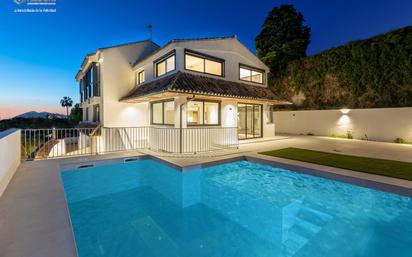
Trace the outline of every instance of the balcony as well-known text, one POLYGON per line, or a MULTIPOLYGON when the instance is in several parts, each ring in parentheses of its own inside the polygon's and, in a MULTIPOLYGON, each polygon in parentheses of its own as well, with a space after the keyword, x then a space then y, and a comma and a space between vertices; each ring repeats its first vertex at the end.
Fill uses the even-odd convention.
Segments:
POLYGON ((94 128, 46 129, 27 129, 21 131, 22 159, 25 160, 46 159, 75 156, 89 155, 140 150, 147 150, 170 155, 185 155, 207 153, 228 149, 238 149, 237 127, 224 127, 175 128, 155 127, 119 127, 115 128, 99 127, 94 128))
POLYGON ((101 102, 101 97, 99 96, 93 96, 89 98, 84 101, 80 104, 81 106, 81 108, 85 108, 90 106, 93 105, 100 104, 101 102))

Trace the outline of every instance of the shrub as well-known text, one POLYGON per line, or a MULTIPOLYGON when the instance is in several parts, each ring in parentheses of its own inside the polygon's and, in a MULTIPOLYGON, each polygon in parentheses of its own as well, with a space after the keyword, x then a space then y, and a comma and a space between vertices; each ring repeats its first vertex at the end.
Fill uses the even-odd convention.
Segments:
POLYGON ((406 143, 404 139, 402 138, 396 138, 394 141, 394 143, 397 143, 402 144, 406 143))
POLYGON ((338 138, 349 139, 353 139, 353 136, 351 132, 349 132, 345 134, 331 134, 331 137, 338 138))

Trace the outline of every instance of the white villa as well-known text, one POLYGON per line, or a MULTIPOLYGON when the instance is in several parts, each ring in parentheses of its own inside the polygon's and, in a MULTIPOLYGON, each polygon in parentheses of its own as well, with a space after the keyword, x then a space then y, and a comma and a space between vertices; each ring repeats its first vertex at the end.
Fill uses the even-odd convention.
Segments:
MULTIPOLYGON (((211 133, 212 137, 216 137, 216 129, 227 129, 220 133, 229 134, 230 141, 275 137, 272 106, 279 104, 289 104, 275 95, 267 86, 268 67, 263 63, 234 36, 230 37, 173 40, 161 47, 152 41, 148 40, 99 49, 95 52, 86 56, 75 78, 80 83, 80 95, 84 121, 97 124, 105 128, 150 128, 167 131, 156 134, 156 139, 160 143, 169 142, 167 147, 161 150, 172 152, 178 142, 170 142, 181 132, 191 130, 190 137, 203 139, 211 133)), ((121 137, 131 137, 125 129, 121 137)), ((138 138, 133 134, 134 142, 142 139, 138 138)))

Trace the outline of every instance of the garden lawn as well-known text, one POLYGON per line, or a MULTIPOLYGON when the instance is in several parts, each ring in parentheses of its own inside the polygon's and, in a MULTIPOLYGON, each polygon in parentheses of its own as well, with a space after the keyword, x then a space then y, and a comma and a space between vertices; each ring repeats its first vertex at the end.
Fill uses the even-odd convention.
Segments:
POLYGON ((285 148, 283 149, 275 150, 259 153, 265 155, 289 159, 306 162, 328 166, 351 170, 368 173, 391 177, 409 180, 412 180, 412 163, 397 161, 354 156, 339 154, 295 148, 285 148))

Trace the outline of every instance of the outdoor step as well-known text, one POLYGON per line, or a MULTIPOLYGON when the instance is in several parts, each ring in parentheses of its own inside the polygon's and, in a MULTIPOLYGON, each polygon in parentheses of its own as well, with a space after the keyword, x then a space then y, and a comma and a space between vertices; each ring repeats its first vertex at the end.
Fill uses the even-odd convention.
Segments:
POLYGON ((302 235, 291 232, 289 238, 283 243, 286 254, 287 257, 292 256, 296 254, 309 240, 308 238, 302 236, 302 235))
POLYGON ((307 237, 312 237, 318 233, 322 228, 322 227, 316 225, 310 222, 297 218, 293 227, 289 230, 289 235, 292 231, 292 233, 297 233, 303 235, 307 237))
POLYGON ((299 218, 300 218, 303 220, 310 221, 310 222, 318 225, 320 226, 334 218, 330 215, 324 212, 309 207, 303 206, 300 210, 298 214, 299 218))
POLYGON ((148 216, 132 221, 131 225, 134 229, 136 233, 138 233, 141 239, 145 244, 152 252, 156 256, 162 256, 166 253, 170 256, 178 256, 177 252, 178 246, 168 235, 150 216, 148 216))
POLYGON ((202 181, 202 203, 211 208, 217 211, 227 218, 253 233, 257 236, 274 244, 280 246, 282 237, 282 208, 276 206, 272 203, 267 201, 263 198, 259 199, 251 195, 247 192, 244 192, 233 187, 212 181, 202 181))

